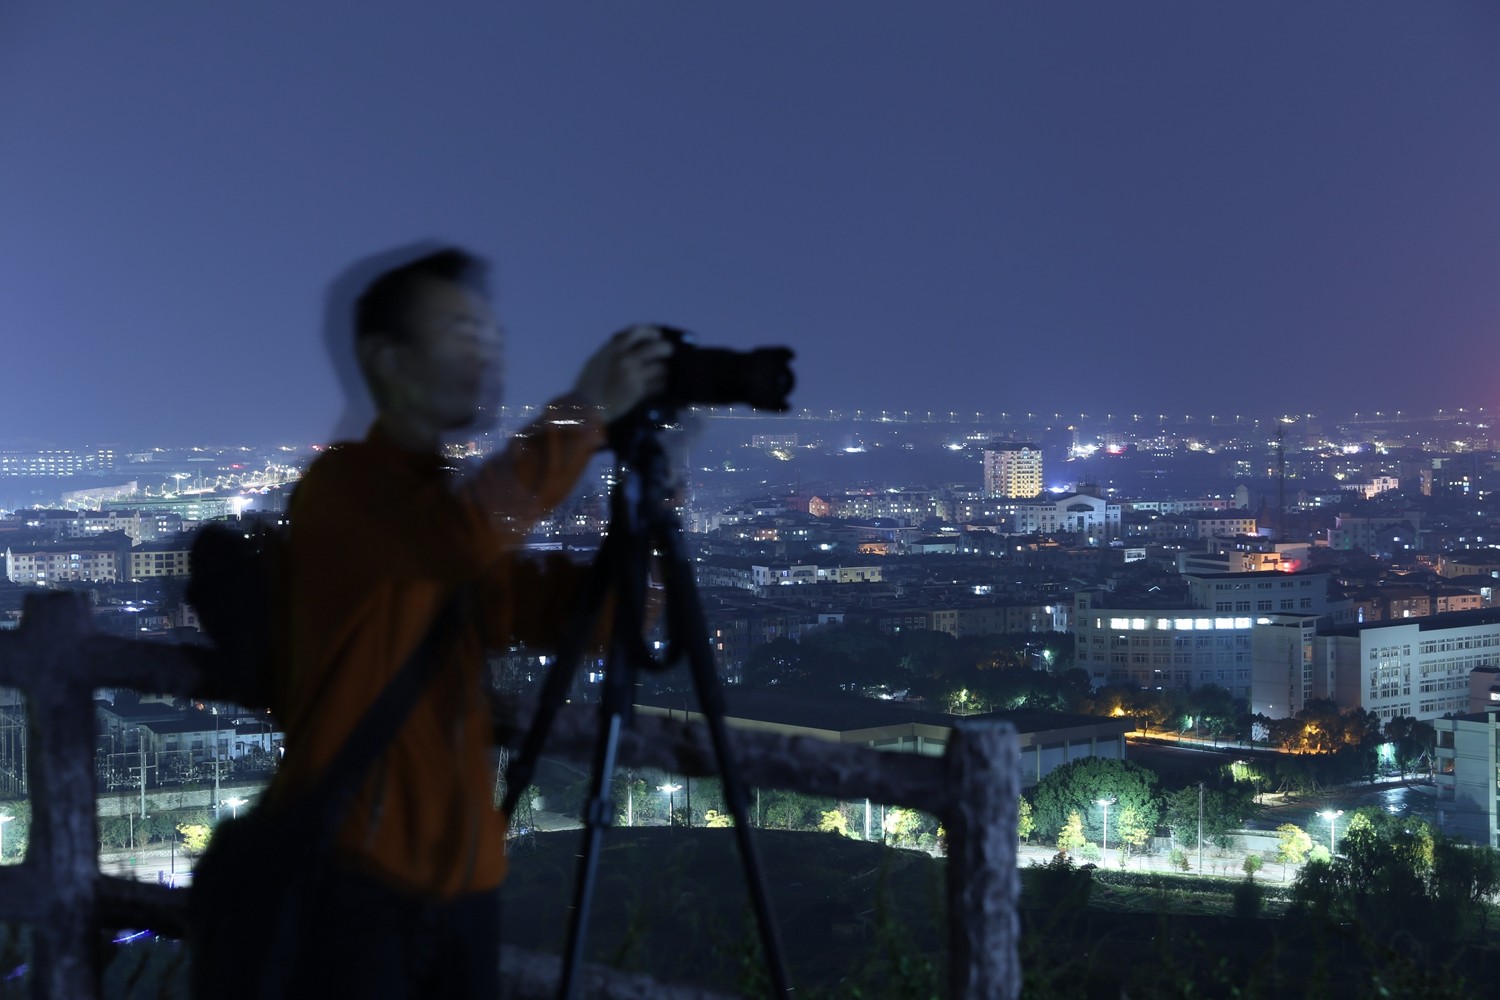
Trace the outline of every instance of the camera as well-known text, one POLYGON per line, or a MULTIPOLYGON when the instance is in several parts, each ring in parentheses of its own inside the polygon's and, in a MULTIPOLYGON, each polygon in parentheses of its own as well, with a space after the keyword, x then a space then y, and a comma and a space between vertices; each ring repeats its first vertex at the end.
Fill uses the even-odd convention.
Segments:
POLYGON ((692 335, 678 328, 657 326, 674 348, 668 362, 667 384, 663 392, 646 404, 661 422, 671 422, 671 410, 696 405, 747 405, 755 409, 770 412, 785 412, 791 408, 787 396, 796 383, 790 364, 794 354, 790 348, 779 346, 758 348, 748 351, 700 347, 693 343, 692 335))

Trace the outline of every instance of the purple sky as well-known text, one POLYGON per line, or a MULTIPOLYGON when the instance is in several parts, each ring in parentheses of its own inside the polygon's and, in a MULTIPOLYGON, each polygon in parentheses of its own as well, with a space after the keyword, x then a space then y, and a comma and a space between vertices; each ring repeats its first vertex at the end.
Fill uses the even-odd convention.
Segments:
POLYGON ((344 403, 320 339, 324 288, 355 257, 422 237, 461 241, 497 262, 499 311, 511 331, 509 400, 532 403, 567 387, 586 350, 620 325, 653 318, 693 328, 709 346, 787 342, 799 351, 797 406, 926 410, 1274 413, 1500 403, 1500 3, 1465 1, 913 3, 909 0, 533 3, 262 2, 234 5, 158 1, 144 4, 0 4, 0 358, 0 444, 304 442, 326 439, 344 403))

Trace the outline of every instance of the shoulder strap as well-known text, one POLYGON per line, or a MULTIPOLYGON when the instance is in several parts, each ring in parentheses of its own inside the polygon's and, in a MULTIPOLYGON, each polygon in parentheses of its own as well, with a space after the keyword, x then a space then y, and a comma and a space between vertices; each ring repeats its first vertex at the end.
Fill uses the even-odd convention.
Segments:
POLYGON ((362 778, 408 717, 434 672, 438 648, 443 638, 456 630, 461 614, 462 597, 462 593, 450 599, 416 648, 366 711, 316 783, 299 799, 311 812, 311 834, 330 848, 334 828, 344 815, 362 778))

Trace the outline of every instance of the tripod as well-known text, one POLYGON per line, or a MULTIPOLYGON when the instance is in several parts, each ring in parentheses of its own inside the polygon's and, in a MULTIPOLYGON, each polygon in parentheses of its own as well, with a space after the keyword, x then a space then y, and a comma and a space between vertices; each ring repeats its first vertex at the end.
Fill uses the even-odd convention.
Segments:
POLYGON ((600 708, 600 736, 595 748, 589 796, 584 807, 585 836, 575 884, 559 997, 573 1000, 604 831, 613 821, 611 786, 620 732, 632 714, 633 696, 639 669, 662 670, 685 654, 711 738, 776 996, 786 996, 791 992, 748 818, 746 791, 730 758, 722 693, 709 652, 707 630, 678 520, 668 500, 669 464, 655 427, 648 419, 626 419, 611 427, 611 442, 619 459, 617 480, 611 495, 611 521, 565 641, 544 686, 533 723, 507 774, 508 789, 502 809, 509 817, 532 777, 543 744, 569 689, 607 598, 614 598, 600 708), (665 586, 665 621, 669 641, 664 659, 658 662, 647 648, 638 623, 644 621, 648 564, 654 548, 659 553, 665 586))

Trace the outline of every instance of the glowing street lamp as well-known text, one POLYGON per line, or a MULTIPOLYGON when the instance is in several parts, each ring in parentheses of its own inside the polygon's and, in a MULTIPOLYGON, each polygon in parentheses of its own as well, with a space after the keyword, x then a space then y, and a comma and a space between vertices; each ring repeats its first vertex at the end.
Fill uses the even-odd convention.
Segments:
POLYGON ((223 804, 229 804, 232 809, 232 818, 237 819, 237 809, 239 805, 247 804, 248 799, 236 797, 223 800, 223 804))
POLYGON ((1104 819, 1102 843, 1102 858, 1107 864, 1107 850, 1108 816, 1109 806, 1115 802, 1115 797, 1096 799, 1097 803, 1103 807, 1104 815, 1104 819))
POLYGON ((1336 819, 1343 815, 1343 810, 1331 811, 1326 810, 1319 813, 1318 815, 1328 821, 1330 825, 1330 859, 1332 859, 1335 849, 1335 839, 1336 819))
POLYGON ((665 784, 658 786, 658 790, 666 793, 669 797, 669 827, 674 825, 675 799, 675 792, 682 789, 682 784, 665 784))

